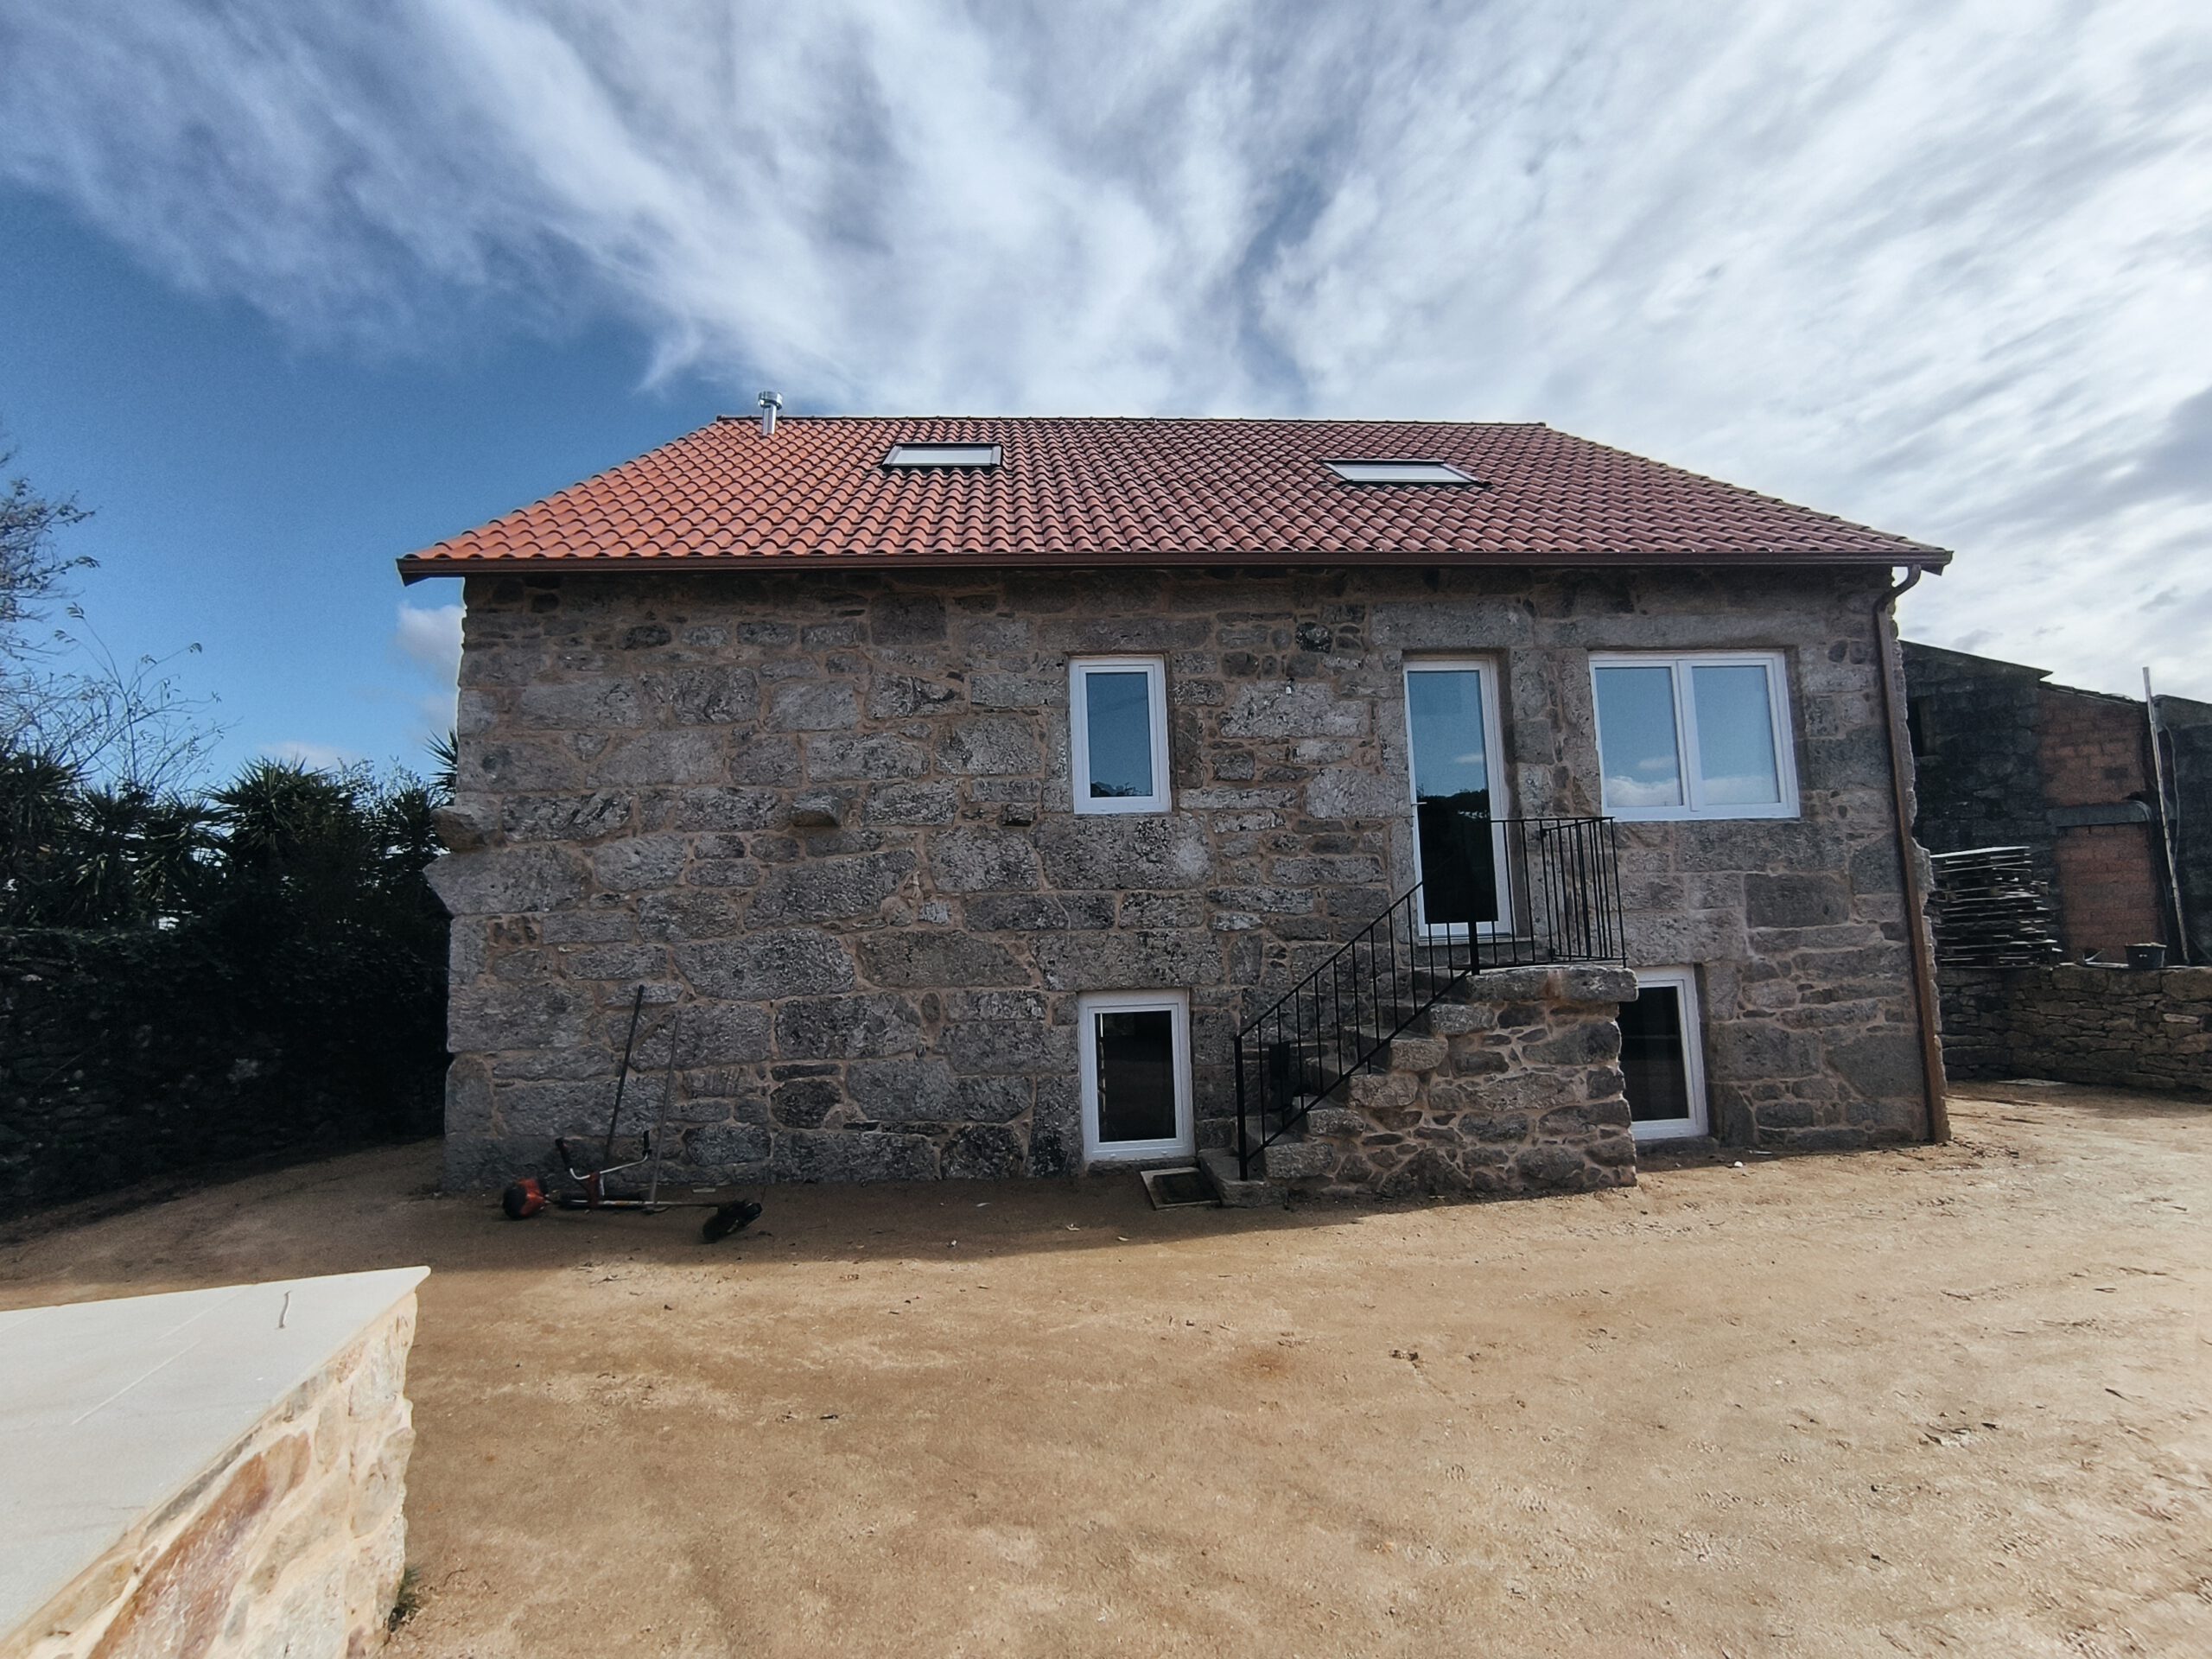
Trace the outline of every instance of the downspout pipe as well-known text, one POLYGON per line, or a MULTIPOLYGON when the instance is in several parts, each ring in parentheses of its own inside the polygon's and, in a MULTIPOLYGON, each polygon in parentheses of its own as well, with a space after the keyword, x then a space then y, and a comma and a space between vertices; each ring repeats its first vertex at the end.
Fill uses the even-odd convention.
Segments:
POLYGON ((1887 725, 1897 852, 1899 856, 1905 922, 1911 957, 1919 1032, 1928 1142, 1944 1143, 1951 1138, 1940 1034, 1940 1005, 1912 819, 1913 792, 1910 741, 1898 687, 1904 673, 1894 616, 1895 601, 1920 581, 1925 569, 1912 565, 1903 580, 1884 592, 1872 607, 1885 719, 1887 725))

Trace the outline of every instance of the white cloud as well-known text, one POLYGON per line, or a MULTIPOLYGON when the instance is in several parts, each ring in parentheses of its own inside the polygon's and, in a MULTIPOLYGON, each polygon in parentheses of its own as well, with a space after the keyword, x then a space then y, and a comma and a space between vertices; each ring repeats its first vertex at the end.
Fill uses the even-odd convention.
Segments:
POLYGON ((457 602, 429 607, 416 607, 402 602, 397 607, 394 645, 435 684, 432 690, 417 691, 410 698, 417 715, 417 739, 426 743, 453 730, 456 717, 457 678, 461 657, 463 607, 457 602))
POLYGON ((284 741, 269 746, 264 752, 268 758, 302 766, 318 771, 340 771, 361 763, 365 758, 354 752, 323 743, 303 741, 284 741))
POLYGON ((395 644, 406 657, 448 683, 457 676, 461 655, 463 607, 457 602, 431 607, 416 607, 403 603, 397 607, 395 644))
POLYGON ((2146 660, 2169 686, 2210 696, 2212 429, 2212 14, 2198 0, 1680 1, 1671 7, 1287 8, 1252 1, 982 10, 945 3, 593 6, 581 0, 426 0, 322 10, 258 0, 204 10, 106 0, 22 0, 0 15, 0 171, 57 194, 181 283, 246 297, 301 331, 404 343, 467 297, 524 321, 611 310, 652 331, 658 365, 779 383, 794 410, 1236 411, 1538 418, 1959 550, 1959 569, 1907 600, 1908 628, 2124 690, 2146 660))

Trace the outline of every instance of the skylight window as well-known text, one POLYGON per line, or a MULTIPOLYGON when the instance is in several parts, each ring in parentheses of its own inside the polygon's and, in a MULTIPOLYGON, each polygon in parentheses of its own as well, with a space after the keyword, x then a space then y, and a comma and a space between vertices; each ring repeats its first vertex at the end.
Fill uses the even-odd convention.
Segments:
POLYGON ((1478 483, 1474 478, 1453 466, 1436 461, 1393 458, 1389 459, 1337 459, 1324 462, 1343 480, 1357 484, 1411 484, 1457 486, 1478 483))
POLYGON ((1001 447, 995 443, 918 442, 893 444, 883 462, 887 467, 908 469, 948 467, 966 468, 995 468, 1001 464, 1001 447))

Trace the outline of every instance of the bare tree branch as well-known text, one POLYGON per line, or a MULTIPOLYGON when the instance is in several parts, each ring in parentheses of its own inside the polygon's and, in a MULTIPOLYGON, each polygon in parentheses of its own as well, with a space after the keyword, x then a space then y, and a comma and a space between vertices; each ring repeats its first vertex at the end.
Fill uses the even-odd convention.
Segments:
MULTIPOLYGON (((89 557, 62 553, 55 533, 92 516, 72 499, 42 497, 20 475, 0 491, 0 752, 43 756, 83 777, 155 795, 172 791, 194 780, 222 732, 205 718, 214 699, 190 695, 173 670, 180 658, 199 652, 197 644, 164 656, 119 659, 89 625, 71 596, 70 576, 95 564, 89 557), (70 626, 52 626, 57 608, 70 626)), ((12 459, 12 451, 0 451, 0 469, 12 459)))

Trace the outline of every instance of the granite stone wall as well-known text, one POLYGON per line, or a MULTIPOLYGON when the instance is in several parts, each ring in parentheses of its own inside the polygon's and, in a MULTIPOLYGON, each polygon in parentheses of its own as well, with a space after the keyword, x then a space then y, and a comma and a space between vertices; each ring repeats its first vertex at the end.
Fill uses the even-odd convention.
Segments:
POLYGON ((1082 1163, 1074 1006, 1086 989, 1185 988, 1202 1140, 1226 1137, 1232 1031, 1414 881, 1402 670, 1411 656, 1487 653, 1501 666, 1509 806, 1523 814, 1599 811, 1588 652, 1614 649, 1781 648, 1788 658, 1803 811, 1797 820, 1623 824, 1619 835, 1632 958, 1699 968, 1715 1123, 1730 1139, 1824 1145, 1906 1138, 1923 1121, 1872 612, 1879 573, 1135 570, 471 577, 461 673, 460 785, 434 881, 454 913, 447 1177, 478 1187, 542 1164, 551 1136, 603 1123, 633 987, 649 995, 631 1099, 642 1122, 671 1076, 670 1144, 715 1179, 862 1179, 1070 1173, 1082 1163), (1167 664, 1173 810, 1148 817, 1075 817, 1068 786, 1067 658, 1101 652, 1156 654, 1167 664))
POLYGON ((1944 968, 1941 978, 1946 1072, 1955 1080, 2041 1077, 2082 1084, 2159 1090, 2212 1091, 2212 967, 2138 971, 2061 964, 2044 969, 1944 968))
POLYGON ((1637 995, 1634 977, 1625 969, 1592 966, 1503 970, 1466 983, 1422 1016, 1416 1032, 1391 1043, 1388 1066, 1351 1078, 1335 1104, 1313 1109, 1305 1122, 1302 1141, 1268 1149, 1266 1173, 1330 1198, 1469 1192, 1484 1195, 1584 1190, 1635 1183, 1635 1150, 1619 1064, 1618 1006, 1637 995))

